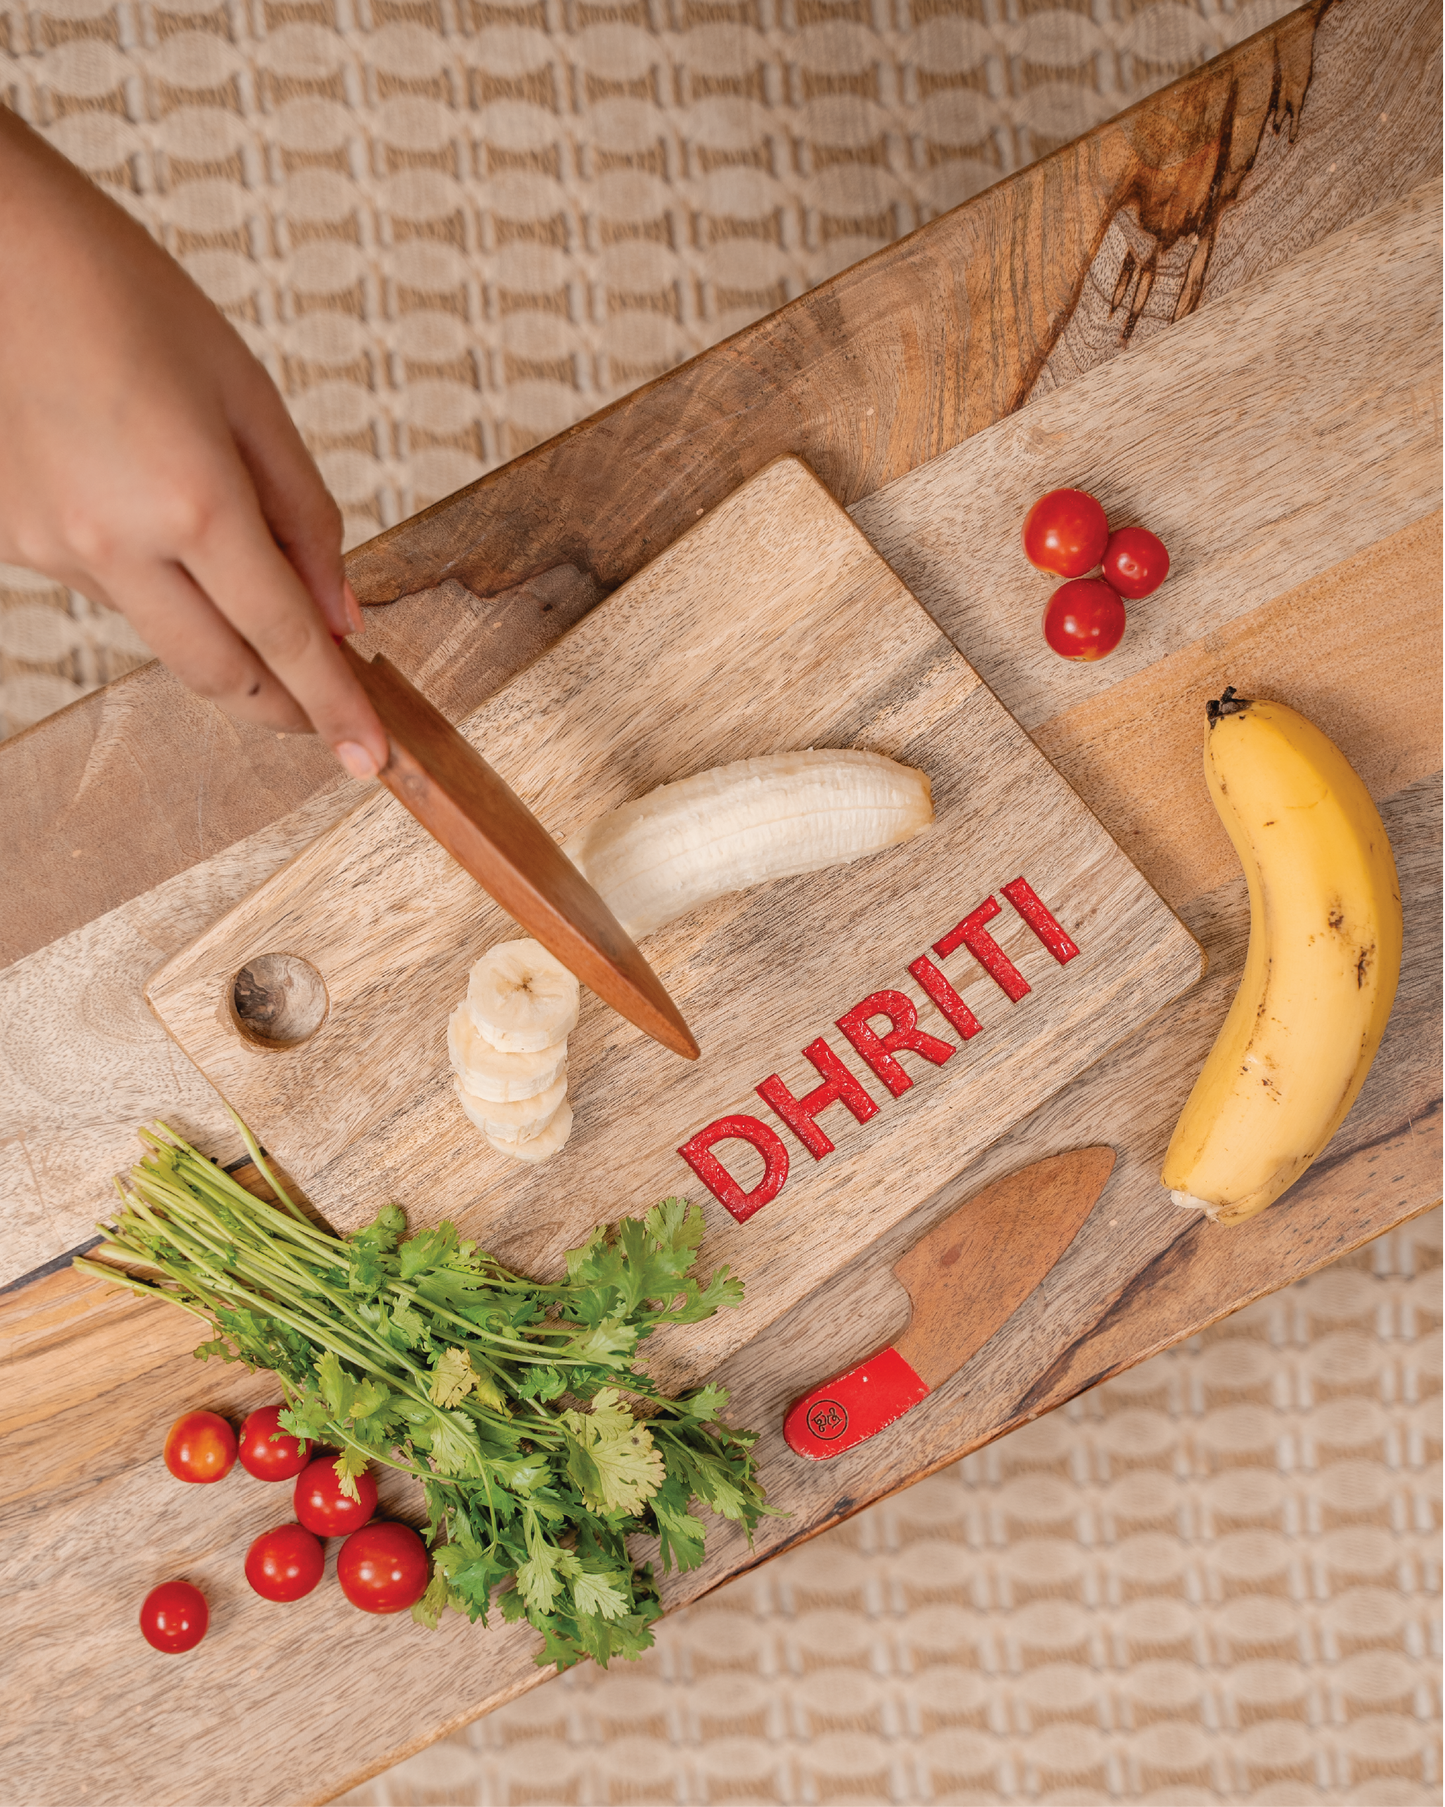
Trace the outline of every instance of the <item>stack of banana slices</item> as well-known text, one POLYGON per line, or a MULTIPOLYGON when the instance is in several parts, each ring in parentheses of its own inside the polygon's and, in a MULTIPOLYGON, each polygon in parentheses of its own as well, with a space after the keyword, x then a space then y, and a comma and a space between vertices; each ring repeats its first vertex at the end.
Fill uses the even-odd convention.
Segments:
POLYGON ((448 1021, 448 1048, 458 1100, 470 1120, 496 1152, 529 1163, 540 1163, 560 1151, 571 1132, 573 1113, 567 1094, 567 1037, 578 1021, 581 988, 573 975, 533 939, 519 939, 492 946, 471 967, 467 993, 448 1021))

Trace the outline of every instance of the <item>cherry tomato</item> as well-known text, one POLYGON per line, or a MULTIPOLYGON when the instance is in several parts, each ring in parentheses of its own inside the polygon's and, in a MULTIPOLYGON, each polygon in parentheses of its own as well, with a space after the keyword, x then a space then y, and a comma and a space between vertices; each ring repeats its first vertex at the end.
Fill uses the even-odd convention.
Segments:
POLYGON ((140 1609, 139 1620, 143 1636, 154 1648, 165 1653, 182 1653, 198 1645, 206 1633, 208 1622, 208 1606, 198 1587, 181 1580, 172 1580, 156 1587, 147 1595, 140 1609))
POLYGON ((237 1439, 231 1425, 217 1414, 205 1411, 194 1411, 183 1415, 174 1422, 167 1435, 163 1450, 165 1464, 173 1476, 187 1482, 207 1484, 217 1482, 229 1473, 237 1458, 237 1439))
POLYGON ((281 1430, 278 1420, 282 1406, 274 1405, 257 1409, 248 1415, 241 1428, 238 1453, 242 1466, 254 1477, 271 1483, 294 1478, 310 1461, 310 1444, 281 1430))
POLYGON ((253 1590, 267 1600, 285 1602, 300 1599, 313 1590, 321 1578, 324 1567, 324 1551, 320 1539, 297 1523, 286 1523, 262 1534, 250 1545, 245 1562, 245 1575, 253 1590))
POLYGON ((1141 599, 1153 593, 1167 577, 1170 566, 1169 552, 1156 536, 1144 528, 1132 526, 1119 529, 1110 535, 1102 560, 1102 576, 1119 595, 1131 599, 1141 599))
POLYGON ((1108 523, 1102 506, 1092 495, 1077 489, 1058 489, 1045 494, 1031 508, 1023 526, 1023 545, 1027 558, 1038 568, 1065 578, 1077 578, 1093 570, 1101 561, 1108 538, 1108 523))
POLYGON ((335 1471, 335 1457, 323 1456, 312 1460, 298 1477, 294 1493, 294 1509, 301 1526, 320 1537, 344 1536, 364 1526, 375 1511, 377 1496, 376 1482, 369 1468, 354 1478, 360 1500, 354 1501, 342 1492, 335 1471))
POLYGON ((393 1521, 379 1521, 348 1536, 338 1555, 337 1578, 348 1600, 363 1611, 384 1615, 404 1611, 421 1598, 429 1583, 429 1559, 421 1537, 407 1525, 393 1521))
POLYGON ((1074 579, 1059 587, 1050 598, 1043 617, 1044 637, 1051 648, 1065 658, 1086 661, 1097 660, 1113 650, 1123 636, 1126 623, 1125 609, 1117 594, 1101 578, 1074 579))

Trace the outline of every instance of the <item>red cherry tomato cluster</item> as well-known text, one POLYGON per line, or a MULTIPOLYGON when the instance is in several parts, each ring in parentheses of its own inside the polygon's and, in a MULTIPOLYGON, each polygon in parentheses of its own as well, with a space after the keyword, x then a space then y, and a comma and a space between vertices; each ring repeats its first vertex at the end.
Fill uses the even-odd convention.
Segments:
MULTIPOLYGON (((279 1424, 280 1405, 252 1411, 237 1436, 228 1421, 211 1412, 190 1412, 177 1420, 166 1437, 163 1454, 167 1468, 177 1479, 206 1485, 221 1480, 238 1461, 252 1477, 273 1483, 295 1478, 293 1505, 296 1520, 266 1531, 249 1546, 244 1567, 247 1580, 257 1595, 274 1602, 293 1602, 311 1593, 323 1577, 325 1537, 345 1538, 338 1559, 338 1580, 348 1600, 363 1611, 385 1615, 407 1610, 427 1590, 430 1559, 420 1536, 406 1524, 384 1521, 370 1523, 377 1504, 377 1484, 369 1468, 355 1477, 357 1500, 342 1492, 332 1456, 313 1456, 310 1443, 286 1433, 279 1424)), ((192 1583, 173 1579, 153 1589, 142 1604, 139 1621, 144 1638, 157 1650, 177 1654, 194 1648, 206 1634, 209 1614, 205 1597, 192 1583)))
POLYGON ((1095 497, 1078 489, 1057 489, 1036 501, 1024 522, 1022 537, 1026 556, 1039 569, 1067 579, 1051 596, 1043 617, 1044 638, 1053 650, 1065 658, 1090 661, 1103 657, 1120 642, 1127 622, 1123 599, 1139 600, 1153 593, 1166 578, 1170 564, 1168 551, 1157 537, 1139 525, 1110 531, 1105 511, 1095 497))

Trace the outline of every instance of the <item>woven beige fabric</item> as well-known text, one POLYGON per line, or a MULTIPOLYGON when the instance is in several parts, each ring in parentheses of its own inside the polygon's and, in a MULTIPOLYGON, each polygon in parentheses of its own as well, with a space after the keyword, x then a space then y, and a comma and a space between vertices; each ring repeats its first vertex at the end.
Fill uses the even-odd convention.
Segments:
POLYGON ((1352 1803, 1404 1807, 1441 1801, 1438 1761, 1441 1225, 1438 1212, 1250 1308, 661 1623, 656 1648, 637 1664, 571 1671, 342 1798, 352 1807, 561 1807, 565 1803, 1107 1803, 1352 1803))
MULTIPOLYGON (((1110 115, 1287 11, 1291 0, 516 0, 44 0, 0 0, 0 96, 122 201, 189 269, 270 368, 345 510, 352 545, 469 481, 1110 115)), ((25 726, 142 661, 146 652, 123 622, 58 588, 0 567, 0 735, 25 726)))

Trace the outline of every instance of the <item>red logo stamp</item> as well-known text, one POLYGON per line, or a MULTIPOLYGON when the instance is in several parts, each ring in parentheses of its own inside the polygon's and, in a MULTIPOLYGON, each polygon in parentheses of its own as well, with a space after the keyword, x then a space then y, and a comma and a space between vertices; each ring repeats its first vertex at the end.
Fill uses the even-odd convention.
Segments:
POLYGON ((822 1399, 811 1406, 806 1415, 806 1422, 810 1431, 817 1439, 827 1441, 835 1440, 845 1432, 849 1423, 847 1411, 841 1403, 832 1399, 822 1399))

